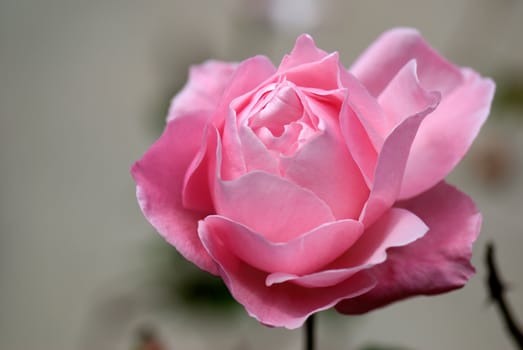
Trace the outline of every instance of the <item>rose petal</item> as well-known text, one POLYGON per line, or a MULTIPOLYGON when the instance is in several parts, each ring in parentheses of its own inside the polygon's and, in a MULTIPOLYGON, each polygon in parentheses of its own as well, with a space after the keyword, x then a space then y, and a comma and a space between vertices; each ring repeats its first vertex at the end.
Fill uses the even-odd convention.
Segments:
POLYGON ((332 307, 342 299, 355 297, 368 291, 374 287, 376 282, 370 275, 364 272, 360 273, 333 287, 321 288, 304 288, 292 283, 284 283, 267 287, 265 281, 267 274, 243 262, 217 240, 213 238, 211 233, 206 231, 206 226, 202 221, 199 227, 200 238, 208 251, 219 265, 220 274, 234 298, 245 307, 247 312, 260 322, 269 326, 282 327, 293 329, 300 327, 311 314, 332 307))
POLYGON ((391 207, 398 197, 402 182, 406 164, 408 158, 412 143, 419 127, 426 115, 432 111, 439 101, 433 100, 432 105, 428 105, 425 110, 413 116, 407 118, 396 127, 392 131, 385 141, 378 157, 373 180, 373 186, 367 201, 360 216, 360 220, 368 227, 387 210, 391 207))
POLYGON ((350 73, 340 67, 339 76, 340 82, 349 92, 344 101, 340 116, 340 126, 350 149, 362 141, 360 137, 354 140, 347 136, 352 132, 352 128, 363 129, 366 133, 371 145, 373 146, 374 150, 380 150, 386 137, 390 130, 387 126, 387 119, 385 114, 375 97, 371 96, 366 88, 350 73), (354 114, 358 119, 352 119, 354 114), (348 116, 345 112, 351 112, 348 116), (350 117, 347 120, 346 116, 350 117))
POLYGON ((420 238, 427 232, 428 228, 422 220, 410 211, 398 208, 392 208, 373 225, 363 233, 357 242, 352 246, 340 257, 320 271, 305 275, 274 273, 268 276, 267 283, 271 284, 291 281, 296 284, 308 287, 319 287, 334 286, 362 270, 368 269, 383 262, 387 257, 387 249, 407 245, 420 238))
POLYGON ((401 68, 414 58, 418 63, 418 75, 422 86, 429 91, 438 91, 444 96, 461 83, 462 77, 458 68, 448 62, 427 44, 421 35, 415 29, 405 28, 399 28, 384 32, 356 61, 350 70, 367 88, 373 96, 378 97, 401 68))
POLYGON ((213 119, 215 125, 220 128, 229 112, 230 106, 232 101, 240 96, 249 92, 257 87, 263 82, 273 76, 276 70, 271 61, 266 56, 254 56, 240 63, 229 81, 229 83, 225 89, 219 104, 215 111, 213 119))
POLYGON ((237 63, 222 62, 220 61, 210 60, 198 65, 192 66, 189 71, 189 76, 188 81, 184 87, 172 100, 167 119, 170 120, 180 115, 197 111, 214 111, 218 105, 221 97, 233 74, 237 67, 237 63))
POLYGON ((387 124, 386 131, 387 133, 400 123, 407 117, 416 114, 439 101, 441 96, 439 92, 431 92, 424 89, 420 84, 417 70, 418 65, 415 60, 411 60, 406 65, 402 67, 396 75, 380 94, 378 101, 382 107, 386 114, 387 124))
POLYGON ((140 160, 135 163, 130 171, 137 185, 137 195, 139 204, 144 215, 162 236, 170 243, 186 258, 210 273, 217 274, 216 265, 203 247, 197 235, 197 221, 202 218, 202 214, 184 208, 182 204, 182 189, 185 173, 200 146, 201 138, 208 116, 204 113, 179 115, 168 123, 162 135, 149 149, 140 160))
POLYGON ((217 214, 243 224, 274 242, 283 242, 288 241, 324 223, 336 220, 329 207, 312 192, 282 178, 264 172, 256 171, 247 174, 235 180, 229 181, 217 180, 216 193, 214 197, 217 214))
POLYGON ((363 226, 359 222, 352 220, 345 220, 324 224, 302 235, 287 242, 275 243, 268 240, 262 235, 255 232, 245 226, 224 217, 215 215, 206 217, 203 223, 205 232, 209 235, 208 240, 212 240, 222 245, 229 251, 243 261, 255 268, 268 272, 283 272, 297 274, 304 274, 309 273, 333 261, 356 241, 363 231, 363 226))
POLYGON ((288 80, 301 87, 308 87, 326 90, 332 90, 340 88, 338 76, 338 70, 340 69, 339 60, 339 54, 335 52, 326 56, 320 60, 303 64, 289 69, 283 72, 284 75, 288 80))
POLYGON ((452 170, 465 154, 488 116, 496 85, 489 79, 482 78, 476 73, 468 69, 463 69, 464 83, 443 99, 437 109, 428 116, 421 126, 412 146, 411 153, 408 160, 401 191, 400 198, 409 198, 425 191, 441 181, 452 170))
POLYGON ((276 175, 280 175, 279 162, 277 156, 270 152, 262 142, 253 132, 248 126, 239 126, 239 136, 241 143, 241 149, 245 162, 247 171, 249 172, 257 170, 264 171, 276 175))
MULTIPOLYGON (((281 164, 284 176, 302 187, 309 189, 329 205, 336 219, 351 218, 357 218, 368 195, 369 191, 359 169, 355 163, 347 149, 344 141, 335 126, 328 126, 325 131, 316 135, 299 149, 292 157, 282 157, 281 164)), ((336 119, 337 113, 329 110, 320 111, 315 111, 336 119)), ((316 104, 315 109, 321 106, 316 104)), ((311 99, 310 104, 315 104, 311 99)))
POLYGON ((400 206, 411 211, 421 218, 430 228, 427 234, 422 238, 409 245, 389 250, 386 262, 371 269, 379 283, 373 290, 357 298, 345 300, 336 306, 337 310, 343 313, 354 314, 359 314, 411 296, 438 294, 462 287, 474 273, 474 269, 470 262, 472 251, 472 244, 479 233, 481 222, 481 216, 472 200, 464 194, 446 183, 442 182, 430 190, 410 200, 402 202, 400 206))
POLYGON ((322 59, 328 55, 326 52, 316 47, 313 38, 307 34, 303 34, 297 38, 297 39, 294 47, 290 54, 284 56, 278 68, 278 72, 283 72, 293 67, 312 62, 318 61, 322 59))
POLYGON ((215 127, 209 124, 202 133, 207 136, 202 138, 202 143, 200 149, 188 168, 185 175, 182 193, 182 203, 185 208, 199 211, 208 214, 214 213, 215 211, 212 195, 214 192, 214 177, 216 166, 216 154, 218 145, 217 136, 218 133, 215 127))

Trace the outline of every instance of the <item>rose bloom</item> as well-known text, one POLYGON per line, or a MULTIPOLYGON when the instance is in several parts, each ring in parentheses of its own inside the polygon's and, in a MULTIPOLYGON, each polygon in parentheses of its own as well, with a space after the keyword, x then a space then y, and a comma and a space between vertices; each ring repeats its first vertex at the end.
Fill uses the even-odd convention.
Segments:
POLYGON ((300 35, 291 53, 285 56, 277 68, 264 56, 257 56, 238 63, 211 61, 191 67, 188 83, 172 101, 164 132, 132 169, 139 205, 148 220, 183 256, 204 270, 221 277, 232 295, 255 318, 266 325, 297 328, 313 313, 333 307, 344 314, 359 314, 411 296, 436 294, 462 287, 475 272, 470 262, 473 243, 480 231, 481 215, 471 199, 442 180, 464 155, 487 117, 494 91, 494 83, 470 69, 455 66, 434 51, 414 29, 394 29, 383 34, 357 60, 348 71, 340 62, 338 53, 327 53, 316 47, 310 35, 300 35))

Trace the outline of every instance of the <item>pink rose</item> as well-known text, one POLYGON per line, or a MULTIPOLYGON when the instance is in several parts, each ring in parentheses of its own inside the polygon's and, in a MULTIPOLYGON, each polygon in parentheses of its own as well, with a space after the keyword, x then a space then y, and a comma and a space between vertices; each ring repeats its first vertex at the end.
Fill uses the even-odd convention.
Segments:
POLYGON ((300 35, 292 52, 284 58, 277 69, 264 56, 256 56, 238 64, 212 61, 192 67, 187 86, 173 99, 164 133, 132 168, 140 207, 149 221, 181 254, 201 268, 222 278, 235 299, 244 306, 250 315, 269 326, 300 327, 310 314, 335 306, 339 312, 350 314, 363 313, 409 296, 437 294, 462 287, 475 271, 470 262, 472 244, 479 233, 481 216, 471 199, 443 181, 465 153, 487 117, 494 90, 494 83, 470 69, 458 67, 448 62, 430 47, 415 30, 397 29, 385 33, 369 47, 348 71, 341 65, 337 53, 329 54, 317 48, 309 35, 300 35))

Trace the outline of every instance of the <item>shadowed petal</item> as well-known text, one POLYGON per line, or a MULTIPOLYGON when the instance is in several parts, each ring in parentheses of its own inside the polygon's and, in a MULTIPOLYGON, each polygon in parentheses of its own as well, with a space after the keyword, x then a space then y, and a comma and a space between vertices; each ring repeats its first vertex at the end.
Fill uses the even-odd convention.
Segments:
POLYGON ((207 231, 205 223, 201 222, 199 229, 199 234, 203 243, 208 251, 219 264, 220 274, 234 298, 245 307, 247 313, 265 325, 293 329, 300 327, 311 314, 332 307, 342 299, 355 297, 368 291, 375 286, 375 280, 365 272, 359 273, 333 287, 319 288, 306 288, 290 283, 284 283, 267 287, 265 283, 267 273, 248 265, 233 254, 223 245, 207 231))
POLYGON ((387 252, 387 260, 371 270, 378 280, 378 285, 371 291, 357 298, 345 300, 336 306, 338 311, 349 314, 359 314, 411 296, 438 294, 462 287, 474 273, 474 269, 470 262, 472 251, 472 244, 479 233, 481 222, 481 215, 470 198, 453 187, 442 182, 430 190, 410 200, 402 202, 400 206, 411 211, 421 218, 430 229, 424 237, 406 246, 392 249, 387 252))

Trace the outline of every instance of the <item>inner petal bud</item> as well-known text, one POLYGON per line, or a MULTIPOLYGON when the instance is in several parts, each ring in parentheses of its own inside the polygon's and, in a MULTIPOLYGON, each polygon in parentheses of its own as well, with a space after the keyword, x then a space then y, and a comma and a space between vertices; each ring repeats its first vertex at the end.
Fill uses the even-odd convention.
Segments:
POLYGON ((261 110, 250 118, 249 125, 253 130, 263 127, 267 128, 274 136, 279 137, 284 131, 284 127, 290 123, 298 120, 302 118, 304 110, 300 100, 293 87, 286 84, 281 84, 276 88, 274 92, 267 97, 267 102, 261 110))

